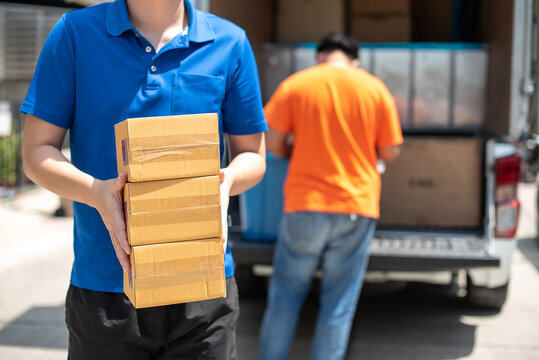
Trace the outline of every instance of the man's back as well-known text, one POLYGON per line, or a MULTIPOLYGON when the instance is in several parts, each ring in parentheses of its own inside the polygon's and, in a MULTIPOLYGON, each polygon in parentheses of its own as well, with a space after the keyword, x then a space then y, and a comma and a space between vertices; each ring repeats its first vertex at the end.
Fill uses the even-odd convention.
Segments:
POLYGON ((284 132, 294 134, 294 144, 285 191, 285 212, 308 210, 343 213, 357 213, 374 218, 378 217, 380 178, 376 170, 377 156, 377 147, 395 144, 394 133, 400 133, 394 101, 383 83, 372 75, 361 69, 328 64, 322 64, 293 75, 280 86, 266 107, 266 113, 272 126, 284 132))

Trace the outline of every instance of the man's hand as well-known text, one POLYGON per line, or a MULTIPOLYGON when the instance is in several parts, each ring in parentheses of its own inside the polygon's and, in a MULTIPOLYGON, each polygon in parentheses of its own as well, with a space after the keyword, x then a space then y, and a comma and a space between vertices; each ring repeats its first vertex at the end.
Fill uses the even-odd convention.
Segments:
POLYGON ((227 242, 228 238, 228 211, 230 191, 231 184, 226 174, 226 169, 222 169, 219 175, 221 186, 220 184, 221 207, 222 231, 223 248, 223 252, 226 253, 227 242))
POLYGON ((117 178, 104 181, 99 180, 95 180, 92 190, 95 197, 95 206, 101 216, 106 227, 109 232, 113 246, 119 261, 124 271, 131 272, 129 256, 131 249, 127 239, 124 209, 123 202, 122 190, 126 182, 126 173, 121 173, 117 178))
POLYGON ((130 271, 130 263, 129 258, 130 248, 127 238, 122 196, 122 189, 126 182, 126 174, 120 174, 118 178, 105 181, 97 180, 92 176, 77 169, 61 152, 61 147, 67 130, 31 115, 27 115, 23 139, 22 150, 24 169, 30 179, 57 194, 65 198, 87 204, 97 209, 101 216, 108 230, 117 256, 124 271, 130 271))

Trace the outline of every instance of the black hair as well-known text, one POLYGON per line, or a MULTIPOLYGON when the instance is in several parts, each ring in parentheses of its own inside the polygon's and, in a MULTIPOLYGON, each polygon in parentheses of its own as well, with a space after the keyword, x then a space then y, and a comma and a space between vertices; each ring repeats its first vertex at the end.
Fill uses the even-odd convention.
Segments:
POLYGON ((319 43, 317 49, 317 53, 324 52, 332 52, 338 50, 343 51, 350 59, 354 60, 359 58, 359 44, 357 40, 351 36, 346 35, 342 33, 332 33, 325 36, 319 43))

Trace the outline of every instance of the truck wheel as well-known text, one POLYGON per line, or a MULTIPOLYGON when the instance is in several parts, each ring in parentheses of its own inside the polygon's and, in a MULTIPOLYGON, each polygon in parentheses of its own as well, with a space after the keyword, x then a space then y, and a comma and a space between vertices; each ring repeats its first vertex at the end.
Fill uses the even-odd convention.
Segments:
POLYGON ((467 278, 467 303, 473 307, 484 309, 500 311, 502 308, 506 300, 509 286, 509 281, 500 287, 492 288, 477 286, 473 284, 469 275, 467 278))
POLYGON ((235 271, 235 275, 236 281, 238 288, 238 294, 242 297, 250 297, 262 295, 265 296, 266 292, 266 285, 264 277, 256 276, 253 272, 251 265, 236 265, 235 271))

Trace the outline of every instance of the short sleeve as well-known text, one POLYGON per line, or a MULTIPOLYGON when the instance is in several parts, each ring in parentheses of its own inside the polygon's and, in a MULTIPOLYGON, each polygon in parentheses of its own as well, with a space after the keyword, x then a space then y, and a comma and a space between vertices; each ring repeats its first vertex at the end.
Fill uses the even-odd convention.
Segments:
POLYGON ((253 52, 249 42, 244 32, 243 36, 238 44, 238 54, 234 54, 238 61, 234 64, 234 68, 227 80, 227 88, 222 108, 223 120, 223 131, 233 135, 245 135, 259 133, 267 131, 267 125, 263 110, 260 90, 260 86, 257 67, 253 52))
POLYGON ((403 142, 403 138, 396 105, 393 97, 385 85, 382 85, 380 91, 380 101, 378 105, 377 130, 376 139, 376 147, 396 146, 403 142))
POLYGON ((269 127, 270 126, 286 134, 291 133, 293 129, 292 107, 290 105, 289 89, 286 80, 278 86, 278 87, 264 108, 269 127))
POLYGON ((20 110, 24 113, 32 115, 58 126, 65 128, 70 128, 73 117, 75 93, 75 76, 74 72, 75 56, 73 38, 63 16, 52 29, 41 51, 30 86, 20 110))

